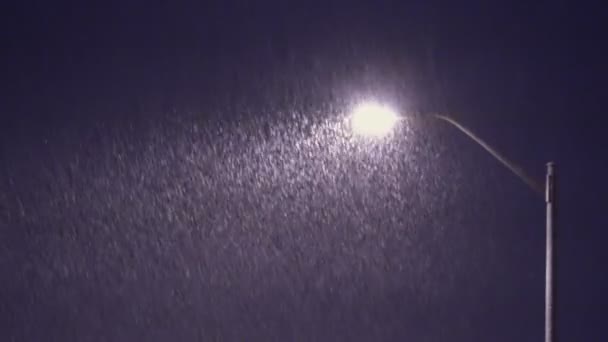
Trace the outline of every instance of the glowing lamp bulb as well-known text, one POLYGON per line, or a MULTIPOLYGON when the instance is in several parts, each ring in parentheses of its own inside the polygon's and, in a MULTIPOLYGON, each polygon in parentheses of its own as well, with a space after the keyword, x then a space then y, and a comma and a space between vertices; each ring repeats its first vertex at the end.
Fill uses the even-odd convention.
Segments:
POLYGON ((390 108, 376 103, 364 103, 355 108, 352 114, 351 121, 352 128, 354 132, 360 135, 368 137, 381 137, 385 136, 392 131, 399 119, 398 115, 390 108))

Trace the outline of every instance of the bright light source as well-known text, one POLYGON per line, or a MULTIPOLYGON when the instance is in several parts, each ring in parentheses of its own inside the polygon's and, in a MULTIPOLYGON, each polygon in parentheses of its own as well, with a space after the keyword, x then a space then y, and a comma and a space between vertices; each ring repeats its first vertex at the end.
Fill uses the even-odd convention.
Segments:
POLYGON ((351 116, 351 124, 354 132, 363 136, 372 137, 381 137, 387 135, 393 128, 399 119, 398 115, 390 108, 376 103, 364 103, 356 107, 351 116))

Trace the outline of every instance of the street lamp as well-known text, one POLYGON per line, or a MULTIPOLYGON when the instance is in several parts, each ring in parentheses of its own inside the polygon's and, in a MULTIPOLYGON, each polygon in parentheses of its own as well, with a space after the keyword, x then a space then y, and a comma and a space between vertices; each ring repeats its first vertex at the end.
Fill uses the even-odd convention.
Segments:
MULTIPOLYGON (((551 162, 547 163, 546 179, 544 187, 525 173, 522 168, 506 158, 495 149, 476 135, 470 130, 450 117, 444 115, 434 114, 433 117, 448 123, 456 128, 482 147, 503 165, 509 169, 534 191, 544 196, 546 204, 546 224, 545 289, 545 342, 554 342, 554 324, 555 320, 554 299, 554 255, 553 251, 554 243, 554 224, 556 212, 556 195, 555 164, 551 162)), ((387 135, 399 120, 399 116, 388 107, 374 103, 365 103, 355 108, 351 116, 352 129, 355 133, 365 136, 381 137, 387 135)))
POLYGON ((399 117, 395 111, 388 106, 370 102, 361 104, 355 108, 350 118, 352 128, 354 132, 362 136, 379 138, 385 136, 391 132, 399 119, 399 117))

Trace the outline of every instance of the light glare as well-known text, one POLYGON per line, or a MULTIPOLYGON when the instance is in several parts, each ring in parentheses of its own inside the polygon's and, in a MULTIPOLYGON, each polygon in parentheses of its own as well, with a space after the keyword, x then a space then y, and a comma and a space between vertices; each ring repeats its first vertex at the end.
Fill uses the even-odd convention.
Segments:
POLYGON ((352 128, 354 132, 360 135, 368 137, 382 137, 387 135, 393 128, 399 119, 398 115, 390 108, 376 103, 364 103, 357 107, 352 114, 351 121, 352 128))

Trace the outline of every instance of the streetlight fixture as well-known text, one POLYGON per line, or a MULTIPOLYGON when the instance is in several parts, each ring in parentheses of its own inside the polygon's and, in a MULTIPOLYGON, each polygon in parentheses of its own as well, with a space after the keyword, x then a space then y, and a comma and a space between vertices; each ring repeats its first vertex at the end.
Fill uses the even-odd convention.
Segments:
MULTIPOLYGON (((450 117, 444 115, 434 114, 433 117, 448 123, 463 133, 488 152, 504 166, 510 170, 536 193, 544 195, 546 204, 546 234, 545 257, 545 324, 544 328, 545 336, 544 342, 554 342, 554 324, 555 320, 554 297, 554 235, 556 208, 556 194, 555 163, 551 162, 547 163, 546 178, 544 187, 525 173, 523 169, 505 157, 494 148, 476 135, 470 130, 450 117)), ((399 116, 388 107, 374 103, 366 103, 356 107, 351 116, 352 129, 355 133, 365 136, 380 137, 388 134, 399 120, 399 116)))
POLYGON ((399 117, 395 111, 388 106, 370 102, 361 104, 355 108, 351 116, 351 125, 354 132, 362 136, 379 138, 385 136, 391 132, 399 119, 399 117))

